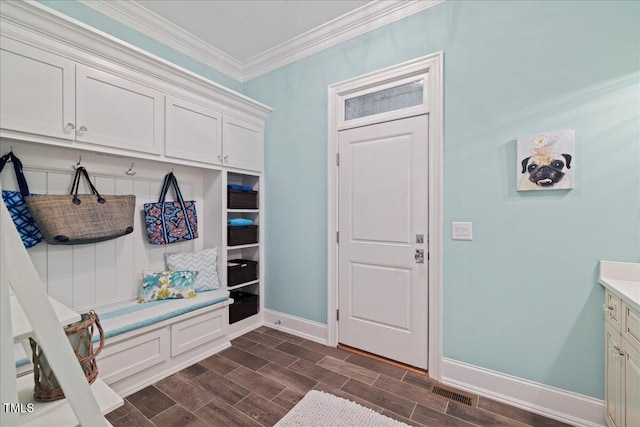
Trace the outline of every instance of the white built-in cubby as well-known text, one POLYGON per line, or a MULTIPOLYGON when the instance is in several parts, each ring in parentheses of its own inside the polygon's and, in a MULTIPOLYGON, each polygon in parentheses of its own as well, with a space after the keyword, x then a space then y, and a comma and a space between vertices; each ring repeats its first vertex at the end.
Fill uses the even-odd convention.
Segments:
MULTIPOLYGON (((200 76, 53 11, 38 2, 3 2, 0 18, 0 155, 12 150, 21 160, 32 194, 69 194, 76 165, 85 166, 98 190, 104 194, 136 194, 136 210, 133 233, 107 242, 72 246, 39 244, 27 251, 48 295, 76 312, 119 305, 137 299, 143 270, 165 270, 164 253, 194 251, 206 248, 218 247, 217 267, 224 291, 239 289, 259 296, 259 314, 228 326, 226 304, 213 311, 199 313, 109 341, 101 356, 105 381, 124 396, 227 346, 230 339, 262 324, 264 268, 263 170, 264 128, 270 108, 200 76), (158 201, 162 180, 172 170, 178 179, 184 199, 196 201, 199 239, 165 246, 148 243, 143 210, 144 203, 158 201), (227 244, 227 219, 235 217, 251 218, 259 228, 259 243, 232 247, 227 244), (228 288, 226 277, 227 260, 237 258, 259 261, 259 279, 228 288), (227 209, 227 186, 230 182, 249 185, 260 194, 258 209, 227 209), (209 324, 221 328, 208 342, 186 341, 190 332, 207 330, 209 324), (121 367, 133 367, 137 359, 149 362, 134 372, 115 371, 121 367), (156 353, 143 353, 147 347, 156 353)), ((18 187, 9 164, 2 175, 3 188, 13 190, 18 187)), ((171 189, 167 200, 174 200, 171 189)), ((80 192, 89 192, 83 185, 80 192)))
MULTIPOLYGON (((253 328, 255 324, 261 322, 260 314, 264 306, 262 280, 264 276, 264 238, 263 215, 262 211, 264 196, 262 185, 262 176, 258 174, 252 174, 236 172, 227 172, 226 176, 224 201, 226 209, 226 219, 243 218, 252 220, 254 224, 258 226, 258 243, 238 245, 229 245, 226 229, 223 238, 226 249, 225 253, 224 266, 229 261, 237 259, 250 260, 258 262, 258 279, 226 287, 230 291, 241 291, 251 294, 258 295, 258 314, 229 325, 232 335, 237 335, 248 329, 253 328), (227 204, 226 190, 230 184, 237 184, 250 187, 258 193, 256 209, 237 209, 229 208, 227 204)), ((223 273, 224 283, 227 283, 227 268, 223 273)))

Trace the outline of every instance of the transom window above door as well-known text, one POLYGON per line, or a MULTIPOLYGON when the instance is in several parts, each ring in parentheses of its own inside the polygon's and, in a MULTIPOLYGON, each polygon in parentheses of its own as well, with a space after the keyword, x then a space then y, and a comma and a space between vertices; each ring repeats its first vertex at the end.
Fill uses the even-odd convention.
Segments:
POLYGON ((419 80, 351 98, 345 99, 345 121, 357 119, 362 117, 394 111, 423 104, 424 100, 424 79, 419 80))
POLYGON ((387 121, 399 118, 428 113, 427 97, 428 87, 428 75, 423 71, 409 70, 409 72, 394 76, 382 82, 378 81, 364 87, 354 88, 338 94, 340 98, 339 129, 345 129, 387 121))

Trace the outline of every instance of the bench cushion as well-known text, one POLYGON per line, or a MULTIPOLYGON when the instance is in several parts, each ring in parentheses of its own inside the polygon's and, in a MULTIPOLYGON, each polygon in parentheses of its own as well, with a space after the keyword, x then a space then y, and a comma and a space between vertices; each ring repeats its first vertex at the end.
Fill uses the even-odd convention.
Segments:
MULTIPOLYGON (((105 339, 141 328, 206 307, 225 302, 229 300, 229 292, 222 290, 199 292, 194 298, 165 300, 148 302, 140 304, 135 301, 102 309, 96 309, 105 334, 105 339)), ((96 342, 100 340, 97 329, 92 340, 96 342)))
POLYGON ((31 364, 30 354, 28 355, 25 350, 21 343, 14 343, 14 357, 16 368, 17 368, 31 364))

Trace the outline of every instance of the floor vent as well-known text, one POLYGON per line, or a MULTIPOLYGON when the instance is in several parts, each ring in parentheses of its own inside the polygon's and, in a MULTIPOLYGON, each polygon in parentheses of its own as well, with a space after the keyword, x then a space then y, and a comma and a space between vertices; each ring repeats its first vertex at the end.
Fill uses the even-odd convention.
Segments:
POLYGON ((440 385, 434 385, 431 390, 432 393, 453 401, 472 407, 475 407, 476 401, 476 396, 469 394, 464 394, 456 390, 440 385))

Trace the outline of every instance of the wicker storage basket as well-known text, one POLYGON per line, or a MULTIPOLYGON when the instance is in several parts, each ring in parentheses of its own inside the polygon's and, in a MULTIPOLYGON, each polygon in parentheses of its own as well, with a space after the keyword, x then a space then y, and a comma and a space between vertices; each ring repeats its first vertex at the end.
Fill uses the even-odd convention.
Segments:
POLYGON ((228 234, 228 246, 233 246, 247 244, 251 244, 258 243, 258 225, 251 225, 249 226, 227 226, 228 234))
POLYGON ((258 313, 259 299, 258 295, 240 291, 232 291, 229 296, 234 299, 234 303, 229 306, 229 323, 232 324, 258 313))
POLYGON ((227 273, 227 286, 234 286, 243 283, 257 280, 258 276, 258 262, 252 260, 238 259, 234 259, 232 260, 228 260, 227 273))
POLYGON ((227 199, 228 209, 258 209, 258 191, 243 191, 228 189, 227 192, 227 199))
MULTIPOLYGON (((89 383, 92 384, 98 376, 98 368, 95 359, 104 347, 104 333, 97 314, 93 310, 88 313, 82 315, 82 320, 65 328, 65 332, 89 383), (98 348, 94 350, 92 338, 96 327, 98 328, 100 339, 98 348)), ((32 351, 32 357, 34 368, 34 400, 45 402, 61 399, 65 396, 41 348, 34 339, 29 338, 32 351)))

